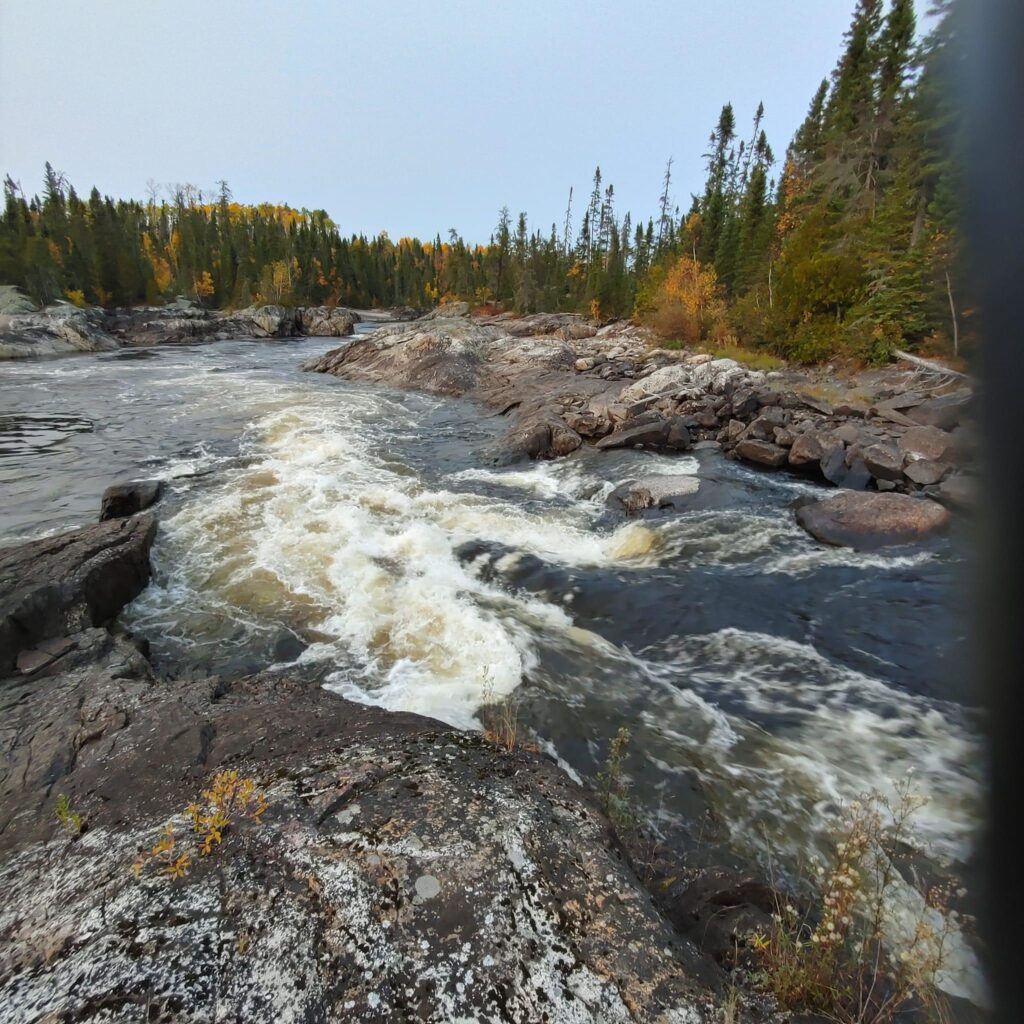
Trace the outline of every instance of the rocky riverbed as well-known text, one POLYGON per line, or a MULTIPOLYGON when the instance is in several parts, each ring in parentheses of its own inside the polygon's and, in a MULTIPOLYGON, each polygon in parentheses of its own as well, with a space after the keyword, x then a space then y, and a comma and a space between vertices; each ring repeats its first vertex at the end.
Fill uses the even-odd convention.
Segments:
MULTIPOLYGON (((472 318, 463 304, 415 322, 391 325, 306 363, 306 370, 479 399, 511 420, 510 429, 494 453, 495 463, 566 456, 588 443, 605 450, 618 448, 676 452, 711 448, 758 466, 792 470, 846 489, 894 494, 891 499, 845 499, 845 534, 817 525, 831 518, 826 511, 800 520, 817 537, 830 542, 859 544, 860 522, 866 547, 884 542, 885 531, 896 543, 943 526, 948 518, 941 511, 905 501, 897 495, 927 496, 948 507, 968 507, 975 486, 966 469, 974 450, 974 435, 969 423, 971 391, 951 378, 921 385, 919 371, 865 372, 843 380, 800 370, 767 373, 749 370, 734 360, 657 348, 646 330, 621 322, 602 326, 571 314, 472 318), (900 528, 872 532, 871 523, 883 507, 888 525, 900 528)), ((625 496, 628 509, 635 512, 664 502, 641 483, 625 496)))
MULTIPOLYGON (((388 324, 343 344, 250 333, 261 345, 207 333, 70 359, 12 363, 1 430, 8 529, 34 540, 0 549, 1 854, 9 900, 0 916, 0 985, 13 1019, 251 1019, 720 1020, 727 962, 750 929, 768 929, 773 896, 752 870, 762 837, 775 859, 820 846, 838 802, 916 763, 934 803, 928 823, 937 849, 954 861, 970 858, 978 765, 969 687, 956 689, 957 632, 950 597, 958 495, 971 437, 966 393, 893 370, 841 381, 799 370, 759 376, 733 362, 659 350, 641 329, 565 316, 471 318, 450 307, 414 323, 388 324), (617 835, 577 777, 595 778, 619 722, 636 733, 628 770, 638 806, 658 840, 617 835), (266 812, 227 830, 209 858, 199 854, 185 809, 226 770, 265 794, 266 812), (515 693, 525 737, 552 755, 499 748, 470 730, 483 703, 515 693), (166 825, 190 864, 180 879, 160 875, 167 847, 131 872, 139 851, 161 846, 166 825), (113 458, 123 474, 155 471, 163 483, 101 491, 113 458), (891 447, 898 478, 858 471, 875 442, 891 447), (940 484, 921 484, 907 471, 923 461, 944 464, 940 484), (777 447, 786 458, 751 459, 743 441, 777 447), (326 376, 295 372, 301 344, 326 376), (105 521, 66 531, 102 507, 105 521), (799 440, 822 450, 801 464, 799 440), (848 474, 833 485, 837 449, 848 474)), ((973 994, 970 950, 959 954, 951 991, 973 994)), ((742 1001, 736 1019, 759 1019, 765 1010, 742 1001)))

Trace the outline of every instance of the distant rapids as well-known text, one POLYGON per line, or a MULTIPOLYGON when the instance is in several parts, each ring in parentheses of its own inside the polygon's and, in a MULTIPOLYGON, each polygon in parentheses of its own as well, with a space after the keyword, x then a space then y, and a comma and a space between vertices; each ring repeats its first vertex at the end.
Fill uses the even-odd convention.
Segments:
MULTIPOLYGON (((937 859, 969 873, 980 814, 983 740, 964 664, 961 545, 955 534, 915 548, 865 555, 818 545, 795 527, 790 503, 815 485, 780 474, 760 473, 707 452, 681 456, 583 450, 564 460, 497 469, 481 454, 506 425, 468 402, 402 393, 298 371, 302 360, 337 345, 337 340, 308 339, 121 352, 7 366, 0 376, 0 542, 65 528, 94 519, 101 490, 116 477, 160 476, 170 480, 154 556, 155 580, 124 616, 129 627, 149 637, 162 675, 254 672, 273 666, 320 673, 326 686, 351 699, 428 715, 462 728, 475 728, 484 702, 514 699, 522 729, 577 777, 594 777, 619 726, 632 732, 627 768, 638 804, 659 833, 711 860, 725 852, 791 872, 826 839, 843 803, 913 773, 928 802, 921 824, 937 859), (624 519, 604 499, 621 482, 650 474, 697 476, 701 485, 692 512, 644 519, 624 519)), ((948 987, 971 995, 972 971, 967 951, 948 987)))

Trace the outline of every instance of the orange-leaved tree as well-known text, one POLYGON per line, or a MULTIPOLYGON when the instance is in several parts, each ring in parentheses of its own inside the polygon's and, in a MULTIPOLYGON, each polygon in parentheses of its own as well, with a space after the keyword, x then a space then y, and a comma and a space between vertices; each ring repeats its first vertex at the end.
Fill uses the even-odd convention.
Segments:
POLYGON ((724 329, 726 306, 720 292, 714 267, 699 262, 688 255, 683 255, 667 267, 653 297, 650 323, 657 333, 666 338, 694 344, 710 337, 716 337, 724 329))

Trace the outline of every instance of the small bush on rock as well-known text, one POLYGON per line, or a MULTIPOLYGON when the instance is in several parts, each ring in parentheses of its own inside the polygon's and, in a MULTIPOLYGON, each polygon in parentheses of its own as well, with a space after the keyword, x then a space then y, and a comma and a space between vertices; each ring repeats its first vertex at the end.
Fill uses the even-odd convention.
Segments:
POLYGON ((73 812, 68 797, 60 793, 56 798, 54 812, 55 816, 65 831, 74 836, 80 835, 83 830, 83 820, 80 814, 73 812))
POLYGON ((257 790, 254 780, 241 777, 237 771, 228 770, 216 773, 209 787, 201 792, 200 799, 186 806, 183 814, 191 824, 191 832, 179 837, 172 822, 168 822, 164 827, 161 839, 151 847, 141 851, 131 867, 138 878, 146 871, 172 879, 183 877, 187 872, 195 855, 208 856, 215 845, 220 846, 226 831, 246 823, 259 825, 268 805, 264 794, 257 790))

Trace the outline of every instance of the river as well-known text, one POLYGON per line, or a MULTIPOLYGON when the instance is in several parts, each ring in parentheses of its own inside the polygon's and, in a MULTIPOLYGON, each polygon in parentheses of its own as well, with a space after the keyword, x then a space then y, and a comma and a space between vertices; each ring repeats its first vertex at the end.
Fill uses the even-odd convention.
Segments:
POLYGON ((102 489, 116 478, 161 477, 168 481, 150 586, 123 616, 129 627, 148 636, 162 675, 252 672, 273 665, 320 673, 325 685, 350 698, 430 715, 459 727, 475 728, 482 703, 506 697, 514 704, 521 731, 578 777, 594 778, 619 727, 631 731, 626 771, 640 812, 670 842, 685 844, 695 859, 771 862, 775 871, 795 872, 809 853, 825 844, 843 803, 873 789, 887 792, 910 771, 928 802, 918 823, 935 861, 969 873, 979 821, 983 768, 981 723, 966 661, 963 543, 957 532, 917 547, 867 555, 819 545, 794 525, 791 503, 818 488, 803 479, 746 468, 711 451, 677 456, 584 449, 561 461, 496 468, 482 454, 507 425, 470 402, 401 392, 300 372, 301 362, 338 345, 336 338, 155 348, 0 366, 0 544, 94 521, 102 489), (647 474, 695 474, 701 487, 686 513, 631 520, 609 510, 604 498, 620 482, 647 474))

